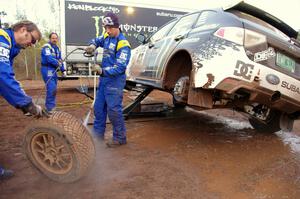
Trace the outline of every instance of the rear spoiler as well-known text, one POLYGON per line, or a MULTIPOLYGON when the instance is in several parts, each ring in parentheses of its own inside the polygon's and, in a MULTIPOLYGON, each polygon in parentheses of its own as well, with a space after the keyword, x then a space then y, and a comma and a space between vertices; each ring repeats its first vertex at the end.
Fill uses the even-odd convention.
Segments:
POLYGON ((240 11, 258 18, 270 24, 281 31, 288 36, 292 38, 297 38, 298 32, 291 27, 290 26, 274 16, 258 8, 246 3, 243 1, 238 1, 238 2, 226 7, 223 7, 224 10, 235 10, 240 11))

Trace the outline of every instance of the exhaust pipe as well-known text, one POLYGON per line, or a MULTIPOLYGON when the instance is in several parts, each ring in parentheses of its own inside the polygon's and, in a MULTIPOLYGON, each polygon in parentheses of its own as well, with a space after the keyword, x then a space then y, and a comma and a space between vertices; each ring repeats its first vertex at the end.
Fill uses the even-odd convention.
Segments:
POLYGON ((278 91, 275 91, 271 97, 270 101, 271 99, 271 102, 274 102, 280 99, 281 95, 282 94, 278 91))

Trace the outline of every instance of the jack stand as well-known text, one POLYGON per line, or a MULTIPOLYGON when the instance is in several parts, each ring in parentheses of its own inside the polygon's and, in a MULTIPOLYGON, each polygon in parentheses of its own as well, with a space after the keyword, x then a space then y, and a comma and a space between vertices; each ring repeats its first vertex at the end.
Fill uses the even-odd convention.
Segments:
POLYGON ((153 90, 153 88, 151 87, 146 87, 137 97, 134 101, 125 107, 123 109, 123 115, 125 119, 128 119, 130 117, 146 117, 161 116, 165 116, 167 111, 169 110, 167 106, 163 103, 155 103, 141 104, 141 101, 145 99, 153 90), (153 110, 155 107, 156 111, 144 111, 143 110, 142 106, 148 106, 153 110))

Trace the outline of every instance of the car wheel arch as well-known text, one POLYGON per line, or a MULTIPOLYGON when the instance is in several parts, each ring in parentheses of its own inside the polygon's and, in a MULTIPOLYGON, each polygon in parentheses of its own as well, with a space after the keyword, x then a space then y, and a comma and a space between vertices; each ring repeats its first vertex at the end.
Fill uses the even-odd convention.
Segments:
POLYGON ((164 70, 163 77, 162 88, 166 90, 172 90, 174 87, 178 79, 184 76, 188 76, 189 78, 192 68, 192 60, 191 56, 189 52, 185 50, 179 50, 171 56, 167 62, 166 66, 164 70))

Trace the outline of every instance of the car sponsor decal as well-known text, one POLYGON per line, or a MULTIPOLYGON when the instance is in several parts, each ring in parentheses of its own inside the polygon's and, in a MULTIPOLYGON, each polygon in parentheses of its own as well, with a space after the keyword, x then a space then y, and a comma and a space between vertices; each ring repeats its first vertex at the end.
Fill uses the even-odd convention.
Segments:
POLYGON ((280 81, 279 77, 273 74, 268 74, 266 77, 267 82, 271 83, 269 84, 277 85, 281 82, 280 81))
POLYGON ((267 50, 255 53, 254 56, 254 62, 257 62, 266 60, 272 57, 275 57, 276 55, 274 48, 270 47, 267 50))
POLYGON ((2 57, 9 58, 9 56, 10 50, 6 48, 0 46, 0 56, 2 57))
POLYGON ((296 93, 300 94, 300 90, 299 87, 296 86, 296 85, 289 83, 285 81, 282 81, 281 86, 282 87, 286 89, 295 93, 296 93))
POLYGON ((235 51, 240 51, 239 46, 239 45, 217 37, 213 37, 208 40, 202 43, 200 43, 199 47, 196 48, 194 53, 192 55, 193 64, 196 66, 201 66, 201 64, 200 63, 205 60, 210 60, 217 56, 222 56, 223 52, 225 52, 227 48, 231 48, 235 51))
POLYGON ((247 80, 250 80, 252 76, 253 68, 254 70, 254 65, 244 63, 243 61, 238 60, 236 64, 236 69, 233 74, 236 76, 241 77, 247 80))

